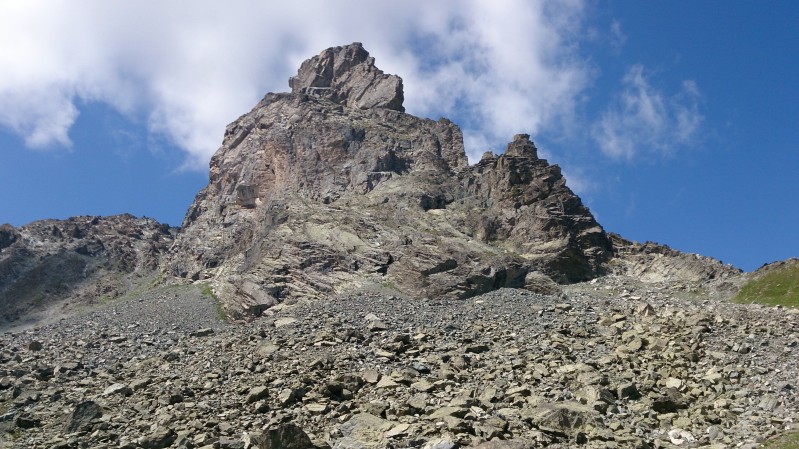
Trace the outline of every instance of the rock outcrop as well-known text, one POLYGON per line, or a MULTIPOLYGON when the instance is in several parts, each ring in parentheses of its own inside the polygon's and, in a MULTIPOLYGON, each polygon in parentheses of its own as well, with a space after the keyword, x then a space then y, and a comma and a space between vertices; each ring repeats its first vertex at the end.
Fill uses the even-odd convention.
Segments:
POLYGON ((330 48, 303 63, 296 76, 290 78, 289 83, 293 94, 304 93, 325 98, 333 102, 359 109, 384 108, 405 112, 402 104, 404 100, 402 79, 395 75, 387 75, 374 66, 374 60, 359 42, 343 47, 330 48))
POLYGON ((146 280, 152 283, 152 276, 158 272, 161 255, 167 251, 173 240, 173 230, 151 219, 137 218, 127 214, 109 217, 84 216, 61 220, 41 220, 19 228, 8 225, 0 226, 0 328, 14 321, 19 326, 19 319, 36 320, 84 305, 124 295, 146 280))
POLYGON ((330 49, 303 63, 297 75, 291 78, 292 93, 268 94, 253 110, 228 126, 222 146, 211 160, 209 185, 200 192, 189 210, 167 266, 168 273, 188 279, 210 279, 231 314, 260 311, 283 300, 324 295, 375 283, 414 297, 443 297, 464 298, 503 287, 524 287, 526 274, 536 270, 564 283, 597 277, 613 251, 610 240, 578 197, 571 192, 557 167, 540 158, 528 135, 517 135, 502 156, 488 155, 474 167, 468 165, 460 129, 450 121, 424 119, 403 113, 401 78, 381 73, 360 43, 330 49))
POLYGON ((645 282, 672 282, 697 283, 726 281, 741 274, 741 270, 729 264, 724 264, 719 260, 697 254, 685 253, 673 249, 668 246, 651 242, 639 243, 630 241, 616 234, 609 234, 613 244, 614 260, 609 266, 614 273, 630 276, 645 282))

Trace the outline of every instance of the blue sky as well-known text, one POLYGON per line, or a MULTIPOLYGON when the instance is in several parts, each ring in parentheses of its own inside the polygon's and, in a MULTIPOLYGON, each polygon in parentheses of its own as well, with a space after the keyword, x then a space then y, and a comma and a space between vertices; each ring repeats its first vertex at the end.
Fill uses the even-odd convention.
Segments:
POLYGON ((64 6, 44 1, 0 2, 0 188, 5 194, 0 204, 0 221, 19 226, 37 219, 127 212, 178 225, 197 191, 207 183, 207 162, 221 142, 225 125, 250 109, 268 91, 288 91, 287 81, 303 60, 330 46, 362 41, 381 69, 404 77, 408 113, 434 118, 447 116, 463 127, 470 158, 490 149, 499 152, 515 133, 530 133, 545 158, 562 166, 569 184, 583 198, 605 229, 638 241, 654 240, 684 251, 715 257, 749 271, 771 261, 799 256, 799 32, 799 7, 793 2, 671 1, 667 2, 563 1, 422 2, 312 1, 276 6, 255 2, 180 2, 79 0, 64 6))

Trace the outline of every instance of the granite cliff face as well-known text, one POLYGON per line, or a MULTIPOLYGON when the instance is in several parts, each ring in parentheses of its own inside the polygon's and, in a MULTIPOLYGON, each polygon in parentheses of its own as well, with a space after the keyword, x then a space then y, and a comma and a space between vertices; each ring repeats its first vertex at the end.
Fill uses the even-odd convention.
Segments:
POLYGON ((168 263, 168 273, 189 279, 212 279, 218 294, 234 315, 247 309, 254 313, 285 299, 320 296, 373 283, 416 297, 438 296, 464 298, 503 287, 524 287, 527 274, 539 271, 563 283, 595 278, 612 255, 612 243, 579 198, 567 187, 558 167, 538 158, 535 146, 525 134, 516 135, 502 156, 487 154, 479 164, 468 166, 460 129, 447 119, 427 120, 403 113, 401 79, 381 73, 360 43, 330 49, 303 63, 297 75, 290 79, 291 93, 269 94, 251 111, 228 126, 223 144, 210 162, 210 184, 200 192, 188 212, 168 263))
POLYGON ((121 296, 149 281, 157 274, 161 256, 168 250, 173 240, 172 229, 151 219, 137 218, 130 215, 120 215, 109 217, 75 217, 65 220, 41 220, 19 228, 8 225, 0 225, 0 328, 10 323, 23 324, 20 319, 35 320, 46 319, 49 314, 55 315, 103 300, 121 296))

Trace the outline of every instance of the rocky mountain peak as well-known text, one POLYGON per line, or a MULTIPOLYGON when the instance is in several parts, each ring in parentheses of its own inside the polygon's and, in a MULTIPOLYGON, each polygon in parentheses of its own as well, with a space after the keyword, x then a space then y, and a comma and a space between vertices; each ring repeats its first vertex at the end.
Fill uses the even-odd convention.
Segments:
POLYGON ((329 48, 302 63, 297 75, 290 79, 291 93, 269 93, 253 110, 228 126, 223 144, 212 159, 210 182, 189 209, 182 232, 171 251, 168 273, 185 279, 211 281, 230 315, 242 317, 284 301, 321 297, 371 285, 390 287, 395 293, 418 298, 465 298, 504 287, 523 287, 541 273, 561 282, 577 282, 598 276, 611 255, 612 244, 590 212, 567 186, 558 166, 537 157, 537 149, 527 134, 517 134, 501 157, 492 155, 472 167, 467 162, 461 129, 446 118, 435 121, 402 113, 402 79, 381 72, 361 44, 329 48))
MULTIPOLYGON (((210 181, 190 207, 164 267, 165 274, 188 280, 210 282, 230 317, 246 319, 280 303, 322 298, 363 288, 385 289, 404 297, 463 299, 505 287, 537 289, 547 277, 562 284, 590 280, 607 272, 618 249, 579 198, 568 187, 559 167, 539 157, 529 134, 517 134, 499 157, 489 151, 477 165, 468 165, 460 127, 446 119, 432 120, 402 113, 402 79, 382 73, 360 43, 329 48, 302 63, 296 75, 290 79, 291 93, 269 93, 250 111, 227 127, 225 139, 210 163, 210 181)), ((635 267, 652 265, 653 258, 643 258, 635 267)), ((697 271, 691 263, 678 273, 697 271)))
POLYGON ((537 158, 537 149, 528 134, 517 134, 511 143, 509 143, 505 151, 504 155, 514 157, 524 157, 537 158))
POLYGON ((349 45, 328 48, 319 54, 303 62, 296 76, 289 78, 289 85, 295 94, 300 93, 325 98, 333 102, 359 109, 384 108, 404 112, 403 102, 404 100, 402 79, 398 76, 385 74, 375 66, 375 61, 358 41, 349 45))

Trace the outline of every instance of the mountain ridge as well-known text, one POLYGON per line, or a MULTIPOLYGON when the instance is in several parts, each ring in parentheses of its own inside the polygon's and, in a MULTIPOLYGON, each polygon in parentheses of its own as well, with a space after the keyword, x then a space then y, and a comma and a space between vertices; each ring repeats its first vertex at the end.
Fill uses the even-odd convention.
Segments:
MULTIPOLYGON (((269 93, 252 110, 227 126, 224 142, 210 162, 210 181, 191 206, 167 262, 167 274, 190 280, 209 280, 231 315, 241 317, 289 299, 314 298, 373 283, 390 285, 409 296, 465 298, 503 287, 522 288, 540 273, 565 283, 589 280, 611 271, 610 261, 618 254, 638 252, 634 244, 616 238, 616 245, 567 185, 558 167, 538 157, 537 149, 527 134, 516 134, 501 156, 487 152, 479 163, 468 165, 461 130, 448 119, 430 120, 404 113, 401 78, 381 72, 358 42, 343 47, 332 47, 305 61, 289 81, 292 93, 269 93)), ((692 279, 732 275, 736 270, 709 262, 684 271, 700 270, 692 279)))
MULTIPOLYGON (((289 80, 290 93, 269 93, 250 111, 228 125, 222 144, 209 163, 209 184, 198 193, 179 230, 126 215, 109 218, 128 234, 161 236, 158 244, 139 245, 137 239, 122 239, 125 257, 151 262, 133 270, 113 267, 104 248, 118 248, 111 231, 92 235, 101 252, 81 254, 73 240, 84 237, 77 235, 54 241, 42 230, 24 242, 19 229, 6 225, 0 231, 0 270, 0 295, 12 291, 24 310, 33 311, 32 304, 92 302, 81 292, 106 289, 123 295, 128 290, 119 279, 109 288, 107 278, 134 275, 160 282, 210 282, 228 316, 246 320, 281 302, 321 297, 371 285, 388 287, 400 294, 418 298, 466 298, 504 287, 538 289, 546 277, 563 284, 584 281, 609 273, 632 274, 655 282, 672 279, 693 283, 729 278, 740 271, 712 259, 688 256, 659 245, 640 245, 606 232, 567 185, 559 167, 541 158, 528 134, 516 134, 500 156, 487 151, 479 162, 468 165, 460 128, 448 119, 419 118, 404 112, 402 78, 383 73, 360 43, 330 48, 305 61, 289 80), (50 248, 35 257, 85 264, 110 267, 98 278, 84 272, 63 280, 60 296, 20 290, 18 267, 30 265, 31 270, 49 270, 46 262, 35 264, 22 248, 50 248)), ((57 229, 73 226, 78 217, 50 224, 57 229)))

